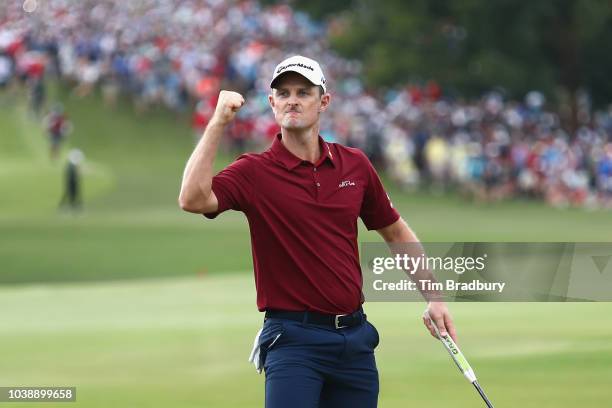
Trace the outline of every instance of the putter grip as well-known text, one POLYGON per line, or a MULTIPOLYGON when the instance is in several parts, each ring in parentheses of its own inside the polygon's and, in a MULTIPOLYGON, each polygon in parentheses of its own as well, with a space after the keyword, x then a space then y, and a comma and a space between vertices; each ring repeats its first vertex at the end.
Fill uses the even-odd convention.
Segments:
POLYGON ((432 318, 428 315, 427 315, 435 331, 438 338, 442 343, 454 361, 458 368, 470 383, 474 383, 477 379, 475 374, 473 370, 464 356, 458 347, 449 334, 441 336, 440 332, 436 324, 432 318))

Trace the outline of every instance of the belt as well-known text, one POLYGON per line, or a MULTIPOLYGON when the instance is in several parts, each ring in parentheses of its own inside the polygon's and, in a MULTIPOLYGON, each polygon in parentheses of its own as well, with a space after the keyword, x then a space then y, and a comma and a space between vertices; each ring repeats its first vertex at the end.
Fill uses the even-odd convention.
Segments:
POLYGON ((366 315, 361 307, 355 313, 335 315, 309 311, 305 312, 273 310, 266 310, 265 318, 273 318, 286 319, 311 324, 326 326, 337 329, 356 326, 362 324, 366 319, 366 315))

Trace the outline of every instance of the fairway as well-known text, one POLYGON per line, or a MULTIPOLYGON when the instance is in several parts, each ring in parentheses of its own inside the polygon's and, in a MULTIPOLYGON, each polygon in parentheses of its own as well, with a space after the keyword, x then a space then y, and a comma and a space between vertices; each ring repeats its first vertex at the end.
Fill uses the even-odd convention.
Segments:
MULTIPOLYGON (((0 346, 4 353, 0 365, 0 384, 5 385, 69 385, 77 387, 77 407, 259 407, 263 398, 263 375, 258 375, 247 361, 253 337, 261 322, 261 317, 254 309, 254 291, 251 277, 246 274, 200 278, 178 278, 96 284, 35 285, 0 289, 0 346)), ((612 312, 612 304, 453 304, 461 347, 496 406, 545 407, 603 407, 609 395, 609 385, 612 378, 612 331, 601 320, 612 312)), ((433 407, 475 407, 481 404, 478 395, 460 374, 441 345, 426 333, 419 318, 424 305, 415 303, 367 304, 368 315, 380 331, 382 340, 377 356, 381 379, 380 407, 428 406, 433 407)), ((6 406, 36 406, 23 403, 6 406)))
MULTIPOLYGON (((63 101, 75 129, 66 147, 79 147, 85 154, 84 184, 85 210, 77 215, 56 210, 62 190, 63 161, 50 162, 41 123, 26 112, 22 97, 14 99, 0 109, 0 305, 0 386, 77 386, 77 407, 262 407, 264 380, 246 360, 262 318, 256 310, 248 227, 243 214, 230 212, 211 222, 198 215, 181 212, 176 203, 182 171, 194 143, 186 118, 159 112, 139 116, 124 101, 114 110, 103 106, 98 97, 75 100, 65 88, 50 87, 50 94, 63 101)), ((612 377, 612 329, 608 324, 612 303, 450 303, 458 328, 459 344, 494 404, 499 407, 607 407, 612 377)), ((403 193, 387 183, 394 204, 423 241, 611 241, 612 219, 609 212, 550 208, 538 202, 515 201, 488 205, 471 203, 454 194, 439 196, 425 192, 403 193)), ((482 404, 476 392, 459 373, 443 347, 426 332, 421 323, 423 303, 367 303, 366 312, 382 334, 377 356, 381 380, 380 407, 476 407, 482 404)), ((381 242, 378 234, 364 230, 360 222, 360 240, 381 242)), ((219 168, 234 158, 227 153, 216 162, 219 168)), ((40 405, 22 403, 5 406, 27 407, 40 405)))

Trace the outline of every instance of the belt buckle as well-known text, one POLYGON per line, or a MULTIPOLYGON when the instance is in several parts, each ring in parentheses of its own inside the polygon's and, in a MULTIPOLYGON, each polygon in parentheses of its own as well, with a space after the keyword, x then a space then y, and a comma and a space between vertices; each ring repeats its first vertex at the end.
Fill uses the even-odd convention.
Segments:
POLYGON ((336 330, 337 329, 339 329, 348 327, 350 326, 346 325, 341 326, 339 322, 339 318, 342 317, 349 315, 347 314, 342 314, 340 315, 335 315, 334 322, 336 330))

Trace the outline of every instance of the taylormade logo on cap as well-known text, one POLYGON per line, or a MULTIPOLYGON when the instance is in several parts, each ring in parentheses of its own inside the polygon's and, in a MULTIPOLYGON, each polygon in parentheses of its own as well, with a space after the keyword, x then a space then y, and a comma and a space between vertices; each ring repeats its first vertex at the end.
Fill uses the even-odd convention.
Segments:
POLYGON ((293 63, 295 64, 290 64, 282 66, 277 69, 276 74, 279 74, 288 68, 295 66, 297 67, 309 69, 309 70, 314 71, 314 68, 310 66, 300 63, 293 63))
POLYGON ((326 81, 320 66, 317 62, 309 58, 297 55, 286 59, 276 66, 270 85, 271 88, 274 88, 274 82, 282 73, 289 72, 295 72, 303 76, 316 86, 322 86, 325 93, 326 91, 326 81))

